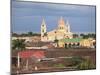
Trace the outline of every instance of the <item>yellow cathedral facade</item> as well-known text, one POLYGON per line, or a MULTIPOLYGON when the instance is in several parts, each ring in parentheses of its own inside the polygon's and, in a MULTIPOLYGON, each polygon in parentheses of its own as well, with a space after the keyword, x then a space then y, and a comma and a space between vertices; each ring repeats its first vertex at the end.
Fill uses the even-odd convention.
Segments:
POLYGON ((53 30, 49 32, 47 32, 46 24, 44 18, 41 25, 41 41, 45 42, 50 41, 58 40, 66 38, 70 38, 69 39, 73 38, 73 34, 70 30, 70 25, 68 21, 67 20, 66 24, 63 18, 63 17, 61 17, 58 22, 58 27, 53 30))

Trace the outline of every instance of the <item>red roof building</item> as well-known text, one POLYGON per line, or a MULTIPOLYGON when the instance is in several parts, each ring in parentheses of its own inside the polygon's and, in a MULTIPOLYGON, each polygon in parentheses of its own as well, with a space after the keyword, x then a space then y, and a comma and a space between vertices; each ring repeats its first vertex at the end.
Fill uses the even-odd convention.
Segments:
POLYGON ((45 55, 44 51, 33 51, 29 50, 31 51, 23 51, 19 52, 19 57, 22 58, 27 58, 34 57, 38 59, 44 58, 45 56, 45 55))

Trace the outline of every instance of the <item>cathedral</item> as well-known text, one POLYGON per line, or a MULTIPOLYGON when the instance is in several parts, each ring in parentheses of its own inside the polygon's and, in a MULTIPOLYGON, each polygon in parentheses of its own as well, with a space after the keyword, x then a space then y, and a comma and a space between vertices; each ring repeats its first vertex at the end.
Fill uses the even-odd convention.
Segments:
POLYGON ((70 26, 68 20, 65 24, 64 18, 63 20, 63 17, 61 17, 58 22, 58 27, 53 30, 49 32, 47 32, 46 24, 44 18, 41 25, 41 41, 46 42, 51 41, 58 40, 66 38, 70 39, 73 38, 73 34, 74 33, 70 32, 70 26))

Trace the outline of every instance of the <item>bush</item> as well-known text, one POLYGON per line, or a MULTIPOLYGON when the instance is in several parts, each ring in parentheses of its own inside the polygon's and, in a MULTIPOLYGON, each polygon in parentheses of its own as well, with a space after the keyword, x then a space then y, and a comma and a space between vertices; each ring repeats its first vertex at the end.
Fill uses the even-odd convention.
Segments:
POLYGON ((95 69, 96 66, 94 65, 92 61, 88 58, 85 59, 85 60, 80 63, 77 67, 77 69, 84 70, 91 69, 95 69))
POLYGON ((60 63, 59 64, 55 64, 54 67, 60 68, 64 68, 66 66, 64 64, 60 63))

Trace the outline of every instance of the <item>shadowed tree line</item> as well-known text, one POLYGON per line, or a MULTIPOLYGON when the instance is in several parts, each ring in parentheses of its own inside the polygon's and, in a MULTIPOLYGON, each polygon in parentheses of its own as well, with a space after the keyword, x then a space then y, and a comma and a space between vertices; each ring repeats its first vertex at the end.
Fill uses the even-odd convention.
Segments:
POLYGON ((90 38, 94 38, 95 39, 96 38, 96 34, 92 33, 93 34, 88 33, 90 34, 80 34, 80 36, 84 39, 90 38))
POLYGON ((95 39, 96 38, 96 34, 94 33, 91 33, 87 34, 78 34, 80 35, 76 34, 73 34, 73 38, 75 38, 82 37, 83 39, 94 38, 95 39))
MULTIPOLYGON (((90 38, 94 38, 95 39, 96 38, 96 34, 95 33, 91 33, 85 34, 81 33, 83 34, 73 34, 73 38, 83 37, 81 38, 85 39, 90 38)), ((22 33, 20 34, 16 33, 12 33, 12 36, 18 37, 19 36, 24 36, 22 37, 27 36, 41 36, 41 34, 39 33, 28 32, 26 33, 22 33)), ((43 35, 46 36, 47 36, 47 32, 43 35)))
POLYGON ((12 36, 16 37, 20 37, 33 36, 41 36, 41 34, 39 33, 28 32, 26 33, 22 33, 20 34, 16 33, 12 33, 12 36))

